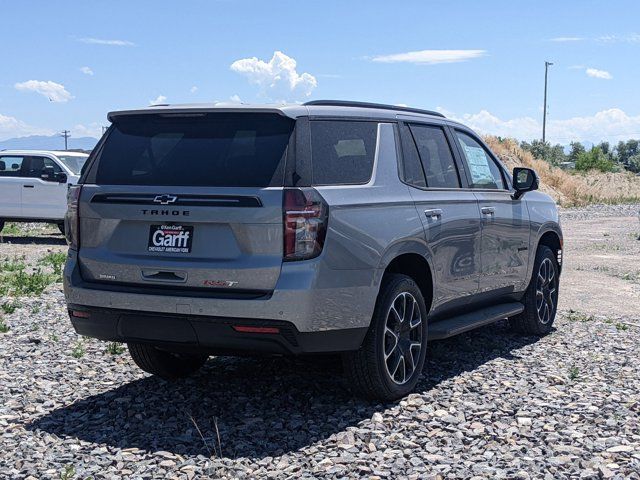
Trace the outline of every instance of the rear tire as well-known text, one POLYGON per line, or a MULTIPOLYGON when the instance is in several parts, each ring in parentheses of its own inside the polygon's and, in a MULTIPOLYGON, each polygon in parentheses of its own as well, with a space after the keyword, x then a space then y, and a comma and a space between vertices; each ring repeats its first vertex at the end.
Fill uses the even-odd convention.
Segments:
POLYGON ((343 363, 346 376, 355 390, 366 397, 384 401, 391 401, 405 396, 414 389, 424 366, 427 344, 427 314, 424 299, 418 285, 407 275, 392 274, 384 278, 376 304, 370 328, 360 349, 343 355, 343 363))
POLYGON ((150 344, 128 343, 128 349, 131 356, 135 363, 144 371, 168 380, 172 380, 186 377, 200 369, 206 361, 209 356, 197 354, 179 354, 161 350, 150 344))
POLYGON ((64 222, 60 222, 56 224, 59 230, 64 237, 65 233, 65 226, 64 222))
POLYGON ((552 250, 544 245, 540 245, 537 251, 531 280, 523 299, 525 308, 522 313, 509 319, 511 325, 516 331, 533 335, 547 335, 551 330, 556 316, 559 287, 559 270, 556 258, 552 250))

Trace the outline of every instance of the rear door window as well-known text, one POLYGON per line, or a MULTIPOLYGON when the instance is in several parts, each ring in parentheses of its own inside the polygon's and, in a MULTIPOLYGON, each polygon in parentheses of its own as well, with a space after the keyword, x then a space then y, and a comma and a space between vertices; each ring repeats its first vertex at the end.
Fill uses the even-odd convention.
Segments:
POLYGON ((0 177, 18 177, 22 176, 21 171, 22 165, 25 157, 19 156, 0 156, 0 177))
POLYGON ((326 120, 318 120, 310 122, 313 177, 313 184, 318 185, 363 184, 368 182, 372 175, 377 136, 378 122, 326 120))
POLYGON ((428 188, 460 188, 460 181, 457 169, 452 152, 443 129, 438 126, 412 124, 410 128, 418 150, 426 178, 426 184, 428 188))
POLYGON ((480 143, 466 133, 455 131, 460 144, 464 160, 471 176, 471 187, 481 189, 505 189, 505 184, 500 168, 480 143))
POLYGON ((188 115, 178 116, 142 115, 122 118, 115 122, 87 176, 87 182, 110 185, 212 186, 266 187, 283 185, 284 159, 290 135, 293 129, 293 120, 274 114, 241 113, 227 114, 188 115))
POLYGON ((52 167, 55 174, 62 172, 62 168, 59 165, 49 158, 36 156, 31 156, 26 159, 25 164, 25 171, 23 174, 24 176, 32 178, 39 178, 41 177, 45 167, 52 167))

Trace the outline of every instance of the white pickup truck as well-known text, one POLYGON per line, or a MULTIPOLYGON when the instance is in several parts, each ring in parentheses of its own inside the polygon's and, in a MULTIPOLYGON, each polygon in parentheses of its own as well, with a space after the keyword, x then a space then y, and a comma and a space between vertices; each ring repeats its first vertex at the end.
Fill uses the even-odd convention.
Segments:
POLYGON ((67 207, 66 198, 68 185, 76 184, 88 155, 83 153, 63 151, 7 150, 2 150, 0 154, 0 232, 7 221, 18 222, 44 222, 57 224, 64 234, 64 217, 67 207))

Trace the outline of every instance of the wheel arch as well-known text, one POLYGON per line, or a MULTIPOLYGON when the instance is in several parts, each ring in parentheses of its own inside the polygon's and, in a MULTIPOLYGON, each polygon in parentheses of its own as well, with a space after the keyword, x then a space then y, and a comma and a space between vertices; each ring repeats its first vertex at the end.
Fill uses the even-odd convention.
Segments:
POLYGON ((425 301, 427 312, 430 312, 434 295, 433 268, 430 253, 426 246, 417 242, 406 242, 408 243, 399 244, 388 250, 383 257, 378 270, 377 280, 378 292, 384 276, 393 273, 397 273, 406 275, 412 278, 416 283, 420 289, 425 301))
POLYGON ((558 225, 547 225, 542 227, 539 232, 536 247, 536 252, 541 245, 547 246, 552 250, 556 257, 558 264, 559 272, 562 268, 563 235, 558 225))

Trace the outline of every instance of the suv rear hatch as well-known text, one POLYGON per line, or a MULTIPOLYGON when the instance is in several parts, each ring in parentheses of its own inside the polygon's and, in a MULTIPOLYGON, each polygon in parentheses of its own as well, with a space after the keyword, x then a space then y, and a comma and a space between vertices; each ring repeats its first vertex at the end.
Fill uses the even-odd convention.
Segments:
POLYGON ((96 152, 83 178, 79 204, 79 270, 85 281, 105 283, 133 289, 207 290, 215 294, 261 295, 273 290, 279 277, 283 254, 283 182, 287 149, 294 126, 294 120, 275 113, 228 113, 146 114, 118 116, 96 152))

